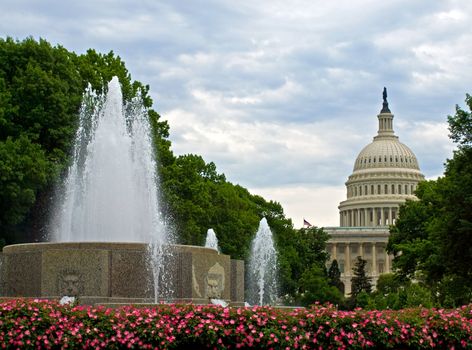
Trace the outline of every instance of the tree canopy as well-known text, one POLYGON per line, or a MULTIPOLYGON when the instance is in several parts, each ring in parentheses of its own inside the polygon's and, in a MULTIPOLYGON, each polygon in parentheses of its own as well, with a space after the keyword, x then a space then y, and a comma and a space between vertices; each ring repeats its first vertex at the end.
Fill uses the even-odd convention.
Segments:
POLYGON ((361 256, 357 256, 355 264, 353 268, 353 276, 351 280, 351 297, 355 298, 362 292, 371 293, 372 289, 372 277, 367 275, 366 267, 367 261, 361 258, 361 256))

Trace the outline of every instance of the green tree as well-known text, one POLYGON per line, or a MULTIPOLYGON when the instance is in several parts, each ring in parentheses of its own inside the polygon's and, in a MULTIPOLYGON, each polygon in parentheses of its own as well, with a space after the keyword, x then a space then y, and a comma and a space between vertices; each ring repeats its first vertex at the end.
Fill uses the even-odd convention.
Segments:
POLYGON ((305 270, 300 279, 301 296, 300 299, 301 304, 305 306, 316 303, 324 303, 328 302, 339 305, 343 300, 343 296, 337 287, 330 284, 325 269, 316 265, 312 265, 310 268, 305 270))
POLYGON ((338 263, 336 259, 334 259, 331 264, 328 271, 328 275, 329 283, 330 285, 335 287, 339 290, 342 295, 344 295, 345 288, 344 284, 341 280, 341 272, 339 268, 338 263))
POLYGON ((343 303, 343 295, 336 286, 330 284, 326 268, 326 264, 329 258, 326 248, 326 243, 329 237, 322 228, 312 227, 307 229, 293 230, 289 238, 284 241, 281 257, 282 266, 289 271, 288 276, 285 281, 285 291, 294 299, 292 303, 297 304, 308 305, 317 302, 323 303, 328 301, 332 303, 339 304, 343 303))
POLYGON ((421 284, 417 283, 409 283, 405 289, 406 295, 406 300, 404 305, 402 305, 402 308, 408 308, 422 306, 428 308, 433 306, 431 291, 427 288, 421 284))
MULTIPOLYGON (((5 228, 10 228, 22 222, 36 199, 36 194, 38 190, 45 186, 50 171, 45 153, 38 145, 33 143, 25 136, 21 136, 15 140, 8 138, 4 141, 0 141, 0 227, 5 228)), ((1 237, 6 241, 16 240, 20 241, 25 239, 20 237, 10 237, 15 232, 11 230, 5 230, 5 236, 1 237)))
POLYGON ((372 277, 368 276, 367 277, 366 268, 367 261, 358 256, 356 260, 355 264, 353 268, 353 276, 351 279, 351 297, 354 299, 363 291, 367 293, 371 293, 372 287, 372 277))
POLYGON ((376 290, 369 296, 368 307, 372 309, 398 309, 410 307, 416 307, 420 306, 429 307, 433 307, 433 301, 431 292, 424 284, 403 279, 397 274, 390 273, 380 275, 376 286, 376 290))
POLYGON ((392 273, 384 273, 386 274, 381 274, 378 278, 376 285, 376 292, 379 294, 386 295, 397 292, 403 284, 400 279, 396 274, 392 273))
MULTIPOLYGON (((470 146, 472 143, 472 114, 456 105, 456 112, 454 116, 448 116, 448 120, 449 126, 450 136, 453 141, 461 145, 466 146, 470 146)), ((472 97, 467 93, 465 101, 470 110, 472 110, 472 97)))

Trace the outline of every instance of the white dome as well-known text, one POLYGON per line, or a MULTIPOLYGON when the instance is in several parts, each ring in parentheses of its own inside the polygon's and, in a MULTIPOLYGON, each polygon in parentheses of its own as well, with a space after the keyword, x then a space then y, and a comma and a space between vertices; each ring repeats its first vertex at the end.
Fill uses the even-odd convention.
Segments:
POLYGON ((398 141, 397 137, 386 137, 384 138, 374 139, 374 141, 362 149, 357 158, 354 165, 354 171, 363 169, 376 168, 406 168, 419 170, 418 162, 416 157, 409 147, 398 141))
POLYGON ((417 159, 411 149, 399 141, 393 130, 393 115, 390 111, 386 99, 386 91, 384 88, 384 98, 383 107, 378 116, 379 127, 378 133, 371 142, 361 150, 354 164, 354 168, 346 183, 347 198, 339 204, 340 216, 340 225, 344 227, 359 227, 363 226, 380 227, 385 227, 394 223, 397 216, 399 206, 408 199, 416 199, 414 192, 418 183, 425 179, 420 171, 417 159))

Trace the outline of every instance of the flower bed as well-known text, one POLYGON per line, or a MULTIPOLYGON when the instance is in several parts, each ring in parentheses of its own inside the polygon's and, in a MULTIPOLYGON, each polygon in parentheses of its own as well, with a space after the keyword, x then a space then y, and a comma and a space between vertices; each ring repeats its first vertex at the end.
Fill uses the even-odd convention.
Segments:
POLYGON ((472 348, 472 305, 453 310, 431 309, 408 309, 397 311, 368 311, 358 310, 350 312, 338 311, 333 307, 314 306, 313 308, 290 311, 264 307, 238 308, 226 308, 215 306, 185 305, 160 305, 150 308, 131 307, 113 308, 78 306, 63 306, 51 301, 14 300, 0 304, 0 347, 19 348, 104 348, 111 349, 124 348, 147 349, 203 348, 222 349, 226 348, 295 349, 343 349, 378 348, 413 349, 432 348, 472 348))

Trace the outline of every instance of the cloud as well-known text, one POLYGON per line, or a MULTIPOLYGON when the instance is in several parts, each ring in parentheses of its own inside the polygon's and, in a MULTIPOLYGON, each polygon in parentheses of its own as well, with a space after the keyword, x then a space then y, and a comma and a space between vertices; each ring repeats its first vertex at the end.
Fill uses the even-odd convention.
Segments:
POLYGON ((22 39, 31 34, 80 53, 91 47, 104 53, 112 50, 123 58, 133 78, 150 85, 156 109, 169 124, 175 154, 197 153, 214 162, 230 181, 261 191, 269 198, 274 194, 287 204, 287 212, 297 218, 306 213, 306 208, 315 208, 315 220, 322 220, 317 213, 330 217, 337 214, 337 204, 358 152, 371 141, 377 130, 376 114, 380 111, 382 87, 388 86, 390 107, 395 114, 395 128, 401 140, 415 152, 426 177, 442 174, 443 163, 453 147, 447 136, 446 115, 454 113, 454 105, 463 101, 466 92, 470 92, 472 57, 470 23, 472 16, 472 3, 456 0, 426 3, 420 0, 378 1, 373 0, 328 2, 319 0, 227 1, 199 0, 183 2, 139 1, 120 0, 67 2, 54 0, 5 0, 0 3, 0 35, 22 39), (323 208, 328 206, 335 214, 325 213, 323 208), (317 209, 318 202, 326 204, 317 209))
POLYGON ((351 132, 352 128, 338 130, 333 122, 322 122, 307 124, 302 128, 297 124, 270 122, 241 122, 232 114, 232 110, 223 108, 218 111, 219 118, 215 120, 203 117, 196 113, 179 109, 170 111, 165 115, 172 127, 171 135, 180 135, 172 137, 175 153, 195 153, 203 155, 207 161, 215 161, 220 171, 225 173, 229 180, 237 182, 245 186, 260 186, 268 182, 279 185, 301 182, 328 183, 335 181, 342 183, 346 174, 342 172, 351 169, 355 155, 352 151, 346 153, 345 149, 358 142, 358 136, 351 132), (339 171, 340 163, 346 165, 339 171), (327 176, 328 171, 332 176, 327 176))

